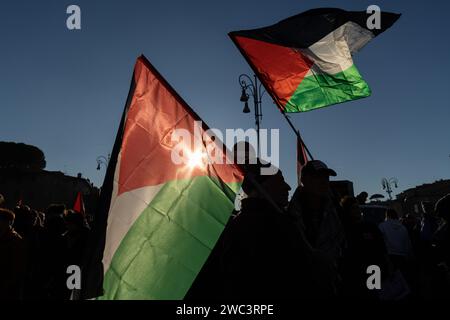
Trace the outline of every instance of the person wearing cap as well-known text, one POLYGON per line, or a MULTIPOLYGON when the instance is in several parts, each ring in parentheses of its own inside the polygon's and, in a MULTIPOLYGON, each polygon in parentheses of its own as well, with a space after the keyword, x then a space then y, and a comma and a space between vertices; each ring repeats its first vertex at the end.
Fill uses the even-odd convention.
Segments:
POLYGON ((9 210, 0 208, 0 300, 17 300, 23 298, 23 291, 26 263, 26 253, 24 243, 20 235, 15 232, 13 228, 14 218, 15 218, 14 213, 9 210))
POLYGON ((313 292, 311 292, 311 297, 324 298, 330 298, 336 296, 339 283, 338 264, 344 239, 344 231, 335 206, 332 200, 329 180, 330 176, 336 176, 336 172, 332 169, 328 168, 326 164, 318 160, 310 160, 303 168, 301 172, 301 179, 302 185, 297 188, 292 198, 288 209, 289 213, 295 221, 298 231, 301 235, 306 247, 311 249, 311 263, 313 267, 311 277, 315 283, 313 292))

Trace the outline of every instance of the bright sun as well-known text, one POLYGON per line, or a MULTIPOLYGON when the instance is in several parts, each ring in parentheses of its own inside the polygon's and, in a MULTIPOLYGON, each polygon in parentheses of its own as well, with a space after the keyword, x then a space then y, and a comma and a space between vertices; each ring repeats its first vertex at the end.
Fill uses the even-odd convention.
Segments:
POLYGON ((193 169, 194 168, 204 168, 205 166, 204 159, 204 153, 200 151, 196 151, 194 152, 189 154, 188 157, 188 166, 193 169))

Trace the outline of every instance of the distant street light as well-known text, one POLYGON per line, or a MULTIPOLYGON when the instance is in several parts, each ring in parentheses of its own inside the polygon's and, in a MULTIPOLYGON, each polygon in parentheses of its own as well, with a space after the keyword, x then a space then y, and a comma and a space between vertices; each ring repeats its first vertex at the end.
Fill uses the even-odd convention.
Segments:
POLYGON ((97 157, 96 161, 97 163, 97 170, 99 170, 101 169, 101 165, 104 165, 106 169, 110 160, 110 154, 108 154, 108 157, 102 156, 97 157))
POLYGON ((392 194, 393 192, 392 187, 398 188, 398 179, 394 177, 392 177, 388 179, 387 178, 383 178, 381 183, 382 183, 383 190, 384 190, 388 193, 390 201, 391 199, 392 201, 392 194))

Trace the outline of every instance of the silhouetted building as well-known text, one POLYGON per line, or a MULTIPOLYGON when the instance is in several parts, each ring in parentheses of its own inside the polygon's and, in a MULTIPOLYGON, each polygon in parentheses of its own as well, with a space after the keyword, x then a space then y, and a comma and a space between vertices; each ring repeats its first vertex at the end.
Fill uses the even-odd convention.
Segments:
POLYGON ((396 200, 401 203, 402 207, 404 213, 411 213, 420 214, 424 212, 422 212, 421 203, 423 201, 430 201, 434 203, 442 197, 450 192, 450 179, 445 180, 441 180, 430 183, 425 184, 408 189, 397 195, 396 200))
POLYGON ((43 211, 49 204, 56 203, 60 203, 65 204, 67 208, 72 208, 78 192, 82 193, 85 206, 86 212, 94 212, 99 194, 99 189, 94 186, 88 179, 83 178, 80 173, 77 177, 68 176, 60 172, 55 172, 43 170, 10 168, 8 169, 0 168, 0 194, 3 194, 6 200, 6 207, 13 208, 20 200, 24 204, 28 205, 34 209, 43 211))

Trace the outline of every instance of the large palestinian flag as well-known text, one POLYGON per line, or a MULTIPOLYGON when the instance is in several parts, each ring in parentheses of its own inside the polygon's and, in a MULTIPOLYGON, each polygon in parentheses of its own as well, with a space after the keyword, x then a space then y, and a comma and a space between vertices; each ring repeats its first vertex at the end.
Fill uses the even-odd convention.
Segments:
POLYGON ((380 16, 380 29, 369 30, 367 26, 367 20, 372 15, 365 12, 350 12, 339 9, 327 8, 310 10, 284 20, 274 25, 258 29, 239 31, 228 33, 232 39, 274 99, 283 112, 304 112, 334 104, 369 96, 371 91, 353 63, 352 55, 363 47, 372 39, 390 27, 399 18, 399 14, 382 12, 380 16))
POLYGON ((212 164, 205 161, 207 150, 215 140, 210 139, 211 135, 203 135, 207 129, 206 125, 195 127, 194 121, 201 120, 142 55, 136 62, 132 85, 102 190, 102 199, 99 220, 94 231, 99 236, 97 249, 90 253, 84 268, 86 274, 84 299, 101 294, 101 265, 104 273, 102 299, 182 299, 205 262, 221 233, 233 209, 234 199, 242 181, 242 174, 239 168, 231 164, 212 164), (180 146, 183 142, 179 155, 188 157, 188 162, 177 164, 173 160, 172 151, 180 146), (182 140, 179 134, 175 140, 173 134, 179 128, 190 136, 191 143, 182 140))

